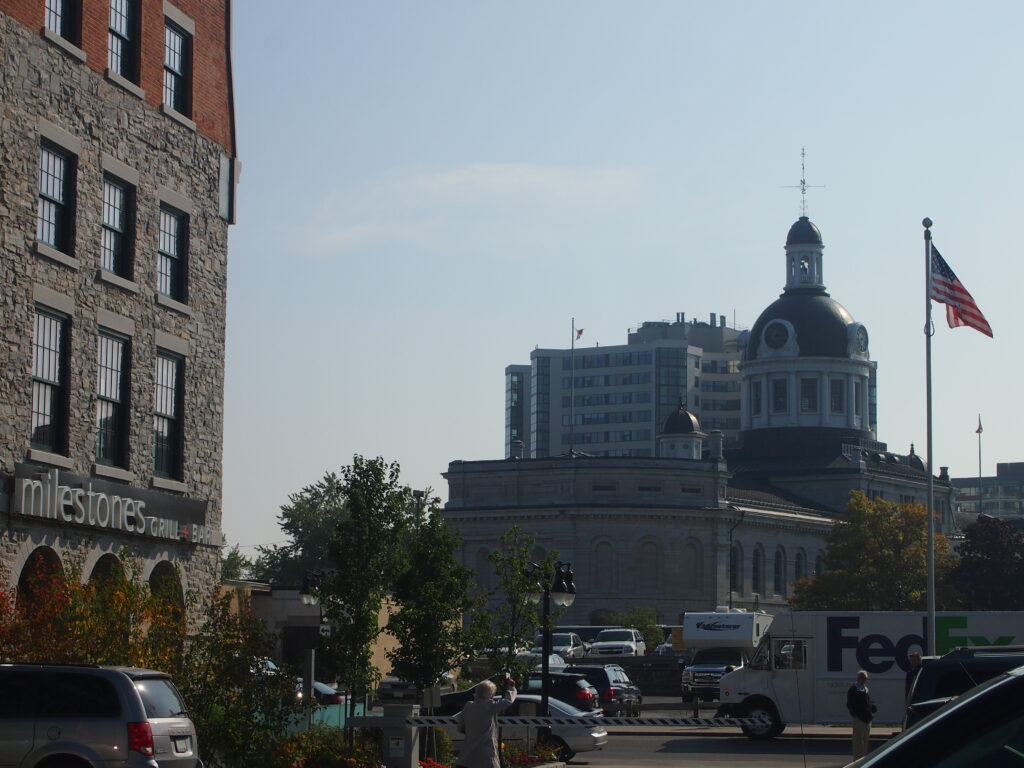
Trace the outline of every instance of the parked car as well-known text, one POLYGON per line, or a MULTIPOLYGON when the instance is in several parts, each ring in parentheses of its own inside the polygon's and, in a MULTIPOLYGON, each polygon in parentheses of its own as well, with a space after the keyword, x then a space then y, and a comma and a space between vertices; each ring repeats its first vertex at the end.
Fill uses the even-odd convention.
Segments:
POLYGON ((928 660, 918 672, 910 692, 904 727, 909 727, 954 698, 983 682, 1001 673, 1024 664, 1024 646, 974 646, 954 649, 944 656, 928 660))
POLYGON ((621 713, 628 717, 638 714, 642 703, 641 689, 632 683, 624 669, 617 664, 597 665, 573 665, 566 667, 565 672, 583 674, 590 684, 596 688, 600 704, 605 715, 612 716, 621 713))
POLYGON ((113 666, 0 664, 0 762, 28 768, 44 765, 88 765, 92 768, 202 768, 195 731, 182 698, 168 674, 154 670, 113 666))
POLYGON ((612 628, 601 630, 591 645, 588 656, 599 656, 603 655, 616 656, 642 656, 646 654, 646 644, 640 632, 635 629, 612 628))
MULTIPOLYGON (((597 689, 589 683, 585 675, 579 673, 557 672, 549 672, 550 682, 549 697, 558 699, 579 709, 589 711, 601 708, 597 689)), ((520 690, 525 693, 540 694, 542 686, 542 673, 531 673, 524 680, 520 690)))
MULTIPOLYGON (((583 641, 578 634, 571 632, 556 632, 551 635, 552 646, 551 651, 566 660, 583 658, 587 652, 583 641)), ((531 652, 537 654, 543 654, 543 635, 538 634, 535 638, 531 652)))
MULTIPOLYGON (((554 671, 563 671, 567 665, 566 660, 558 654, 553 653, 548 656, 548 662, 549 670, 554 671)), ((543 667, 543 657, 533 659, 536 661, 534 669, 537 671, 541 671, 543 667)))
POLYGON ((1002 673, 956 698, 859 760, 849 764, 846 768, 966 768, 977 766, 988 768, 1019 768, 1024 761, 1024 666, 1002 673))
MULTIPOLYGON (((319 681, 313 681, 312 691, 316 704, 322 706, 327 706, 341 704, 345 702, 345 696, 330 686, 319 681)), ((304 682, 303 678, 298 678, 296 684, 296 691, 297 697, 301 699, 303 692, 303 686, 304 682)))
MULTIPOLYGON (((520 694, 502 716, 536 716, 543 714, 558 718, 582 718, 593 719, 593 724, 552 725, 550 737, 561 761, 568 761, 578 753, 601 749, 607 743, 608 733, 602 722, 603 714, 599 711, 584 711, 555 698, 549 698, 547 714, 540 711, 540 696, 535 694, 520 694)), ((522 748, 537 741, 537 726, 518 726, 502 725, 502 741, 514 744, 522 748)), ((448 728, 457 752, 464 737, 454 726, 448 728)))
MULTIPOLYGON (((434 714, 441 716, 452 716, 460 712, 466 702, 471 701, 474 697, 476 684, 465 689, 442 694, 440 706, 434 709, 434 714)), ((505 678, 505 674, 496 674, 487 678, 497 686, 498 695, 502 695, 505 678)))

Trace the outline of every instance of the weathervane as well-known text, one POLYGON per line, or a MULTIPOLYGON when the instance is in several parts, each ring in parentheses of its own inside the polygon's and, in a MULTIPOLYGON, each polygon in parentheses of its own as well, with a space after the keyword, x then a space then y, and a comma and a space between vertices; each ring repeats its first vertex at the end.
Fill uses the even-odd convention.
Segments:
POLYGON ((807 214, 806 192, 808 188, 824 188, 826 185, 809 185, 806 183, 805 162, 805 148, 801 147, 801 178, 798 185, 788 185, 783 188, 798 188, 801 192, 801 216, 806 218, 807 214))

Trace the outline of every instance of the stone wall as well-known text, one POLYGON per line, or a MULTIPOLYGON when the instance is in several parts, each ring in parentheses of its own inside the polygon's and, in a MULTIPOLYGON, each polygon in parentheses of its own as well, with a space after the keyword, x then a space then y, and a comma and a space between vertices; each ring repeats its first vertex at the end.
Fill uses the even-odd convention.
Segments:
MULTIPOLYGON (((94 463, 98 328, 116 315, 119 326, 130 329, 130 444, 127 466, 112 475, 129 487, 164 489, 171 495, 208 502, 205 524, 219 532, 221 524, 221 478, 228 223, 219 216, 219 170, 224 148, 96 72, 32 29, 0 12, 3 65, 0 72, 0 159, 4 172, 0 190, 0 473, 4 485, 0 509, 10 513, 8 500, 14 464, 41 459, 30 447, 33 320, 36 304, 55 296, 70 310, 70 375, 68 449, 51 463, 73 474, 113 476, 94 463), (64 132, 76 145, 76 168, 73 248, 55 258, 36 246, 40 138, 64 132), (158 339, 184 353, 183 470, 176 483, 154 482, 152 457, 155 360, 158 339), (133 272, 128 280, 117 280, 99 269, 103 169, 119 163, 136 173, 133 272), (158 224, 160 199, 188 209, 187 301, 177 305, 156 297, 158 224)), ((181 566, 185 589, 211 590, 217 576, 219 546, 72 531, 53 523, 21 518, 11 521, 2 549, 5 567, 15 579, 30 545, 55 545, 59 551, 79 534, 93 541, 96 549, 126 547, 137 550, 150 564, 163 558, 181 566)))

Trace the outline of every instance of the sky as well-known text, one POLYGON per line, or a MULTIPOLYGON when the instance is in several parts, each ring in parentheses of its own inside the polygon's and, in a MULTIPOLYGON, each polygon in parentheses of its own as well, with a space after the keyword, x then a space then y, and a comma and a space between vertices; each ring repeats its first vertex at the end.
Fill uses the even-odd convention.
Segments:
POLYGON ((878 364, 878 438, 898 453, 926 448, 924 216, 933 219, 933 241, 987 316, 995 337, 947 326, 942 305, 933 310, 934 463, 957 477, 979 474, 978 418, 982 472, 993 476, 997 463, 1024 460, 1014 446, 1023 422, 1013 394, 1024 376, 1015 312, 1021 295, 1022 105, 1024 2, 792 2, 388 0, 240 0, 233 4, 233 76, 241 175, 237 223, 230 233, 226 375, 223 526, 227 542, 252 556, 256 545, 284 543, 277 516, 289 497, 362 455, 400 463, 403 483, 447 497, 443 473, 451 460, 497 459, 503 455, 505 365, 528 362, 532 348, 568 348, 573 319, 586 332, 579 346, 624 344, 628 331, 645 321, 725 315, 730 326, 748 329, 785 286, 783 242, 801 212, 801 149, 806 149, 806 211, 823 233, 826 288, 871 334, 870 356, 878 364))

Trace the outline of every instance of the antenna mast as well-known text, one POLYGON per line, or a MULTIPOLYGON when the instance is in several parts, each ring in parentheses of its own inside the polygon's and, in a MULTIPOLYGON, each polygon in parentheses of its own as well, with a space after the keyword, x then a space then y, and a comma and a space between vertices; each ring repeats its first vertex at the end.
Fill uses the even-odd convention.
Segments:
POLYGON ((795 188, 800 190, 801 196, 801 204, 800 213, 801 217, 807 217, 807 203, 806 196, 808 188, 825 188, 825 185, 809 185, 806 183, 805 162, 805 148, 801 147, 801 177, 798 185, 789 185, 783 188, 795 188))

